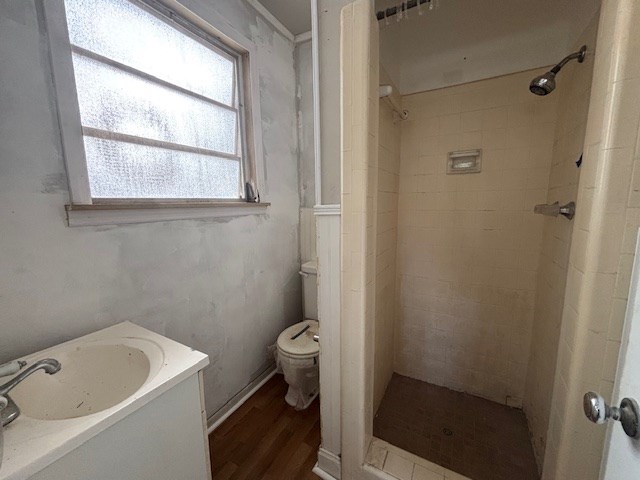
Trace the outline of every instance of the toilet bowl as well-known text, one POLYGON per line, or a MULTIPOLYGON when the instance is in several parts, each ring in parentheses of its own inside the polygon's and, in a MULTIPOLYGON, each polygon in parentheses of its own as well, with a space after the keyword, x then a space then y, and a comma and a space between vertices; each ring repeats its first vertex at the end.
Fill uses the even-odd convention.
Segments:
POLYGON ((277 366, 279 372, 284 374, 285 380, 289 386, 285 399, 288 404, 299 410, 306 409, 319 393, 319 344, 313 337, 318 334, 319 325, 317 319, 317 268, 315 262, 307 262, 302 265, 300 274, 303 278, 303 307, 305 320, 288 327, 278 337, 275 352, 277 366))
POLYGON ((313 336, 318 334, 318 322, 314 320, 305 320, 289 327, 280 334, 277 341, 277 365, 284 375, 285 380, 289 386, 285 399, 288 404, 299 410, 306 409, 319 393, 319 369, 318 365, 319 347, 313 336))

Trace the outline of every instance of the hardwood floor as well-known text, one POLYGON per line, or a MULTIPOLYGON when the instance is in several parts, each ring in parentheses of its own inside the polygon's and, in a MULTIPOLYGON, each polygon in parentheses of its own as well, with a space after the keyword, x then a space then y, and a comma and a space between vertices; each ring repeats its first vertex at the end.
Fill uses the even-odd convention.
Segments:
POLYGON ((209 436, 213 480, 239 479, 254 480, 262 479, 275 480, 295 480, 320 479, 310 471, 316 462, 320 439, 319 399, 315 400, 309 408, 303 411, 296 411, 285 402, 284 397, 288 387, 282 375, 276 374, 245 403, 209 436))

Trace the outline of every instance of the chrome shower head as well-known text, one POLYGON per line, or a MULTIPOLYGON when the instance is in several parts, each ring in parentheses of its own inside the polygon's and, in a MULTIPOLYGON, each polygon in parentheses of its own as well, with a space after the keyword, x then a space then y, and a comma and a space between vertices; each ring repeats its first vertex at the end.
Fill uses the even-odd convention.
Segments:
POLYGON ((532 80, 530 84, 529 88, 531 92, 537 95, 544 96, 552 92, 556 88, 555 73, 549 71, 544 74, 537 77, 532 80))
POLYGON ((565 64, 574 59, 577 59, 579 63, 582 63, 585 59, 587 47, 584 44, 579 51, 571 54, 566 57, 549 71, 533 79, 530 84, 529 88, 532 93, 540 96, 544 96, 552 92, 556 87, 555 77, 565 64))

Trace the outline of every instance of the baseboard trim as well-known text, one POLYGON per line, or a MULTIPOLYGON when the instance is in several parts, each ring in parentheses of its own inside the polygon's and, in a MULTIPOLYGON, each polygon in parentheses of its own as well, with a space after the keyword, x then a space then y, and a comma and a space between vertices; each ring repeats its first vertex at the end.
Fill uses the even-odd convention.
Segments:
POLYGON ((210 434, 232 414, 241 406, 259 389, 276 374, 276 369, 275 366, 272 368, 267 370, 248 385, 226 404, 211 416, 208 420, 208 425, 207 433, 210 434))
POLYGON ((339 480, 341 477, 341 460, 339 456, 321 447, 318 449, 318 461, 313 471, 319 476, 323 477, 315 471, 316 469, 324 473, 329 480, 334 479, 339 480))
POLYGON ((323 480, 339 480, 334 477, 323 470, 318 466, 318 462, 313 466, 312 472, 323 480))

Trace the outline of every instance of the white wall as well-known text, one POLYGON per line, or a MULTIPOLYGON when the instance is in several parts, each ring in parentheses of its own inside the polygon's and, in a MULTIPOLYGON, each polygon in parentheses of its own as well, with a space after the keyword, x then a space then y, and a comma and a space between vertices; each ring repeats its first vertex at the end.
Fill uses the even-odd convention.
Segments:
POLYGON ((266 348, 285 326, 301 320, 298 231, 299 205, 297 161, 295 80, 292 45, 243 2, 213 2, 202 0, 184 0, 185 5, 206 20, 221 16, 257 45, 267 186, 261 195, 273 204, 266 215, 207 221, 188 221, 96 228, 70 228, 65 225, 64 206, 69 200, 48 62, 48 47, 44 31, 40 0, 0 0, 0 209, 0 361, 11 359, 125 320, 129 320, 209 354, 211 363, 205 372, 207 410, 210 415, 268 366, 266 348))
POLYGON ((341 135, 339 117, 340 119, 340 13, 342 8, 352 0, 318 0, 319 67, 320 71, 319 93, 320 97, 321 154, 322 170, 322 189, 321 196, 323 204, 340 204, 341 185, 340 142, 341 135))

